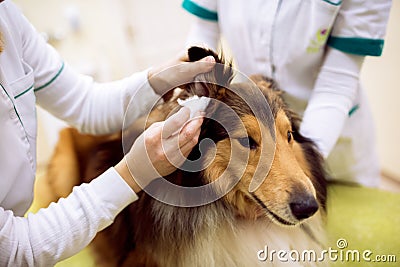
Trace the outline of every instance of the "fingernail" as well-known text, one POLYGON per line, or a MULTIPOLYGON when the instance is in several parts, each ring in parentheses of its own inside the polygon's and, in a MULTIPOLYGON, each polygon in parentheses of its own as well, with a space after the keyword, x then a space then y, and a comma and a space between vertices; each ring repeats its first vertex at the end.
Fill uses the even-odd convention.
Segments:
POLYGON ((213 63, 215 62, 215 58, 212 56, 208 56, 204 58, 204 61, 208 62, 213 63))

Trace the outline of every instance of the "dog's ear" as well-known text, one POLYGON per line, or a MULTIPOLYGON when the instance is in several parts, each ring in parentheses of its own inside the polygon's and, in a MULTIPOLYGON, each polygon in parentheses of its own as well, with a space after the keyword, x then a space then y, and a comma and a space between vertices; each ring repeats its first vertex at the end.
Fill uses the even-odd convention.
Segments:
POLYGON ((215 66, 211 71, 207 73, 199 74, 195 79, 196 82, 185 85, 185 90, 192 93, 197 95, 211 97, 209 98, 222 99, 225 95, 225 88, 230 84, 232 80, 234 75, 232 67, 232 61, 226 62, 224 57, 222 53, 218 54, 212 50, 203 47, 193 46, 188 49, 188 53, 189 61, 193 62, 201 59, 208 56, 213 56, 216 62, 215 66))
POLYGON ((216 61, 216 62, 221 61, 217 53, 210 49, 205 48, 196 46, 193 46, 188 49, 188 57, 190 62, 198 61, 199 60, 208 56, 213 56, 216 61))

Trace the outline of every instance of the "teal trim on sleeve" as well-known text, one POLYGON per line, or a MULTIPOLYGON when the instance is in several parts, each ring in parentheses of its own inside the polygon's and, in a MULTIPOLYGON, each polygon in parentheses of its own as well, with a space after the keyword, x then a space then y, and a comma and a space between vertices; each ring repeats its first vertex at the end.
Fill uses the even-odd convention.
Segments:
POLYGON ((14 99, 16 99, 23 95, 31 90, 34 86, 33 85, 31 86, 30 87, 19 94, 15 96, 14 95, 14 99))
POLYGON ((195 3, 190 0, 184 0, 182 4, 182 7, 186 10, 192 14, 197 16, 203 19, 208 20, 214 21, 218 21, 218 16, 217 12, 212 11, 205 8, 195 3))
POLYGON ((341 5, 342 1, 341 0, 334 2, 336 1, 326 0, 322 0, 328 3, 336 6, 341 5))
POLYGON ((57 78, 61 73, 64 68, 64 62, 63 62, 61 67, 57 73, 50 81, 39 87, 34 89, 34 92, 36 92, 48 86, 53 82, 54 82, 55 78, 56 80, 57 78))
POLYGON ((349 112, 348 113, 349 118, 350 117, 359 109, 359 105, 358 104, 354 106, 353 106, 349 112))
POLYGON ((366 56, 381 56, 383 50, 384 40, 380 39, 357 38, 347 37, 338 37, 330 36, 328 40, 328 45, 343 52, 357 55, 366 56))

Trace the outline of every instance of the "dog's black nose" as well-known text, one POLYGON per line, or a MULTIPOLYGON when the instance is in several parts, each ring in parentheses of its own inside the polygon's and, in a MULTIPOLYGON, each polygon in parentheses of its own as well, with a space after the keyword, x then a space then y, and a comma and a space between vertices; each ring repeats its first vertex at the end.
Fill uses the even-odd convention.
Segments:
POLYGON ((318 209, 318 204, 315 198, 311 195, 301 197, 297 197, 290 203, 290 207, 293 215, 299 220, 305 219, 313 215, 318 209))

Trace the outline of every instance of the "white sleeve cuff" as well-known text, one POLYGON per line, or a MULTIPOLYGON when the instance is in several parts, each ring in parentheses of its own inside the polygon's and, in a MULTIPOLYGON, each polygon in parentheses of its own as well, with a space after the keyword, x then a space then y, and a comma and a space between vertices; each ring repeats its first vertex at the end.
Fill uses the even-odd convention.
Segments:
POLYGON ((133 75, 128 78, 130 85, 125 92, 123 102, 124 102, 123 106, 125 107, 124 121, 124 125, 130 125, 139 117, 143 115, 148 115, 153 107, 157 104, 161 97, 157 94, 155 92, 148 80, 148 73, 150 69, 146 70, 133 75))
POLYGON ((115 216, 127 206, 138 199, 138 197, 136 194, 123 179, 117 172, 114 168, 109 168, 109 169, 91 182, 92 187, 95 193, 102 202, 107 205, 106 209, 108 210, 115 216))

